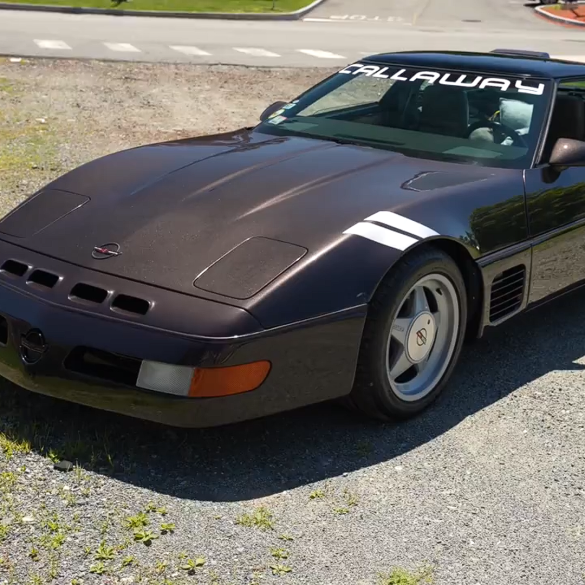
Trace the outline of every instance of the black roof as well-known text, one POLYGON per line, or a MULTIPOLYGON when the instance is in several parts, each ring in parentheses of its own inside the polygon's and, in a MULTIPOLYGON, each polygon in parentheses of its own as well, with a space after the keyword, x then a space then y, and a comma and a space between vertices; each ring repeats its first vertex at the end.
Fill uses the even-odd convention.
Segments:
POLYGON ((410 51, 379 54, 366 57, 363 61, 371 60, 380 63, 405 66, 472 71, 480 70, 485 72, 544 78, 559 78, 577 76, 585 76, 585 64, 542 57, 509 55, 486 53, 446 51, 410 51))

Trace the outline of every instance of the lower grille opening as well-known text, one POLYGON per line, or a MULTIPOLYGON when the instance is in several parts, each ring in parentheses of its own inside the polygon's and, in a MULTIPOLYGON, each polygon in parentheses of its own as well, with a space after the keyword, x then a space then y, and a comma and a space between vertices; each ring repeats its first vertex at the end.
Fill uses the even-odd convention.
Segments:
POLYGON ((84 283, 77 283, 72 289, 69 296, 70 299, 76 301, 81 301, 98 304, 102 303, 107 298, 108 294, 106 290, 84 283))
POLYGON ((29 266, 23 263, 13 260, 6 260, 0 268, 0 272, 6 273, 14 276, 21 277, 29 270, 29 266))
POLYGON ((113 353, 87 347, 80 346, 73 349, 67 357, 64 363, 64 367, 70 371, 120 384, 135 386, 138 376, 141 364, 141 360, 113 353))
POLYGON ((120 312, 137 314, 141 315, 145 315, 151 306, 148 301, 138 298, 122 294, 117 295, 112 304, 112 309, 120 312))
POLYGON ((30 276, 27 281, 27 284, 42 288, 53 288, 59 281, 59 276, 42 270, 34 270, 30 276))
POLYGON ((0 345, 7 345, 8 341, 8 323, 5 317, 0 316, 0 345))

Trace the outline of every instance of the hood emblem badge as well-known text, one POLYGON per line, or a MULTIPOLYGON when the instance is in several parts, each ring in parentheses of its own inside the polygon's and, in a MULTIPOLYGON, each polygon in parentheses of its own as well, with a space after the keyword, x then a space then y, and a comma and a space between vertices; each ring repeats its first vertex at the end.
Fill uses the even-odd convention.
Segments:
POLYGON ((120 246, 118 243, 108 243, 103 245, 94 247, 92 253, 92 258, 99 260, 121 255, 120 246))

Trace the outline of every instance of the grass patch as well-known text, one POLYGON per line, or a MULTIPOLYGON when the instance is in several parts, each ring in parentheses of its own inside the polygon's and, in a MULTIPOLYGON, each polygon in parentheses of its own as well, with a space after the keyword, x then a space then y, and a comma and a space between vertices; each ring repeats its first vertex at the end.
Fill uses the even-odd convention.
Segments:
POLYGON ((401 568, 395 568, 388 574, 384 574, 380 575, 379 585, 429 585, 433 583, 433 572, 431 568, 427 567, 414 573, 413 573, 401 568))
POLYGON ((52 131, 40 122, 27 120, 18 121, 12 120, 2 120, 0 111, 0 174, 17 174, 21 176, 27 176, 31 169, 41 169, 56 158, 57 151, 54 137, 52 131))
POLYGON ((4 77, 0 77, 0 95, 4 94, 7 95, 13 95, 17 93, 17 89, 11 81, 4 77))
POLYGON ((238 13, 283 13, 296 11, 312 3, 313 0, 273 0, 234 0, 129 0, 125 1, 99 0, 12 0, 11 3, 18 4, 30 4, 59 6, 135 10, 186 12, 196 13, 201 12, 238 13))
MULTIPOLYGON (((7 459, 11 459, 15 453, 27 454, 31 452, 31 444, 27 439, 16 436, 9 432, 0 432, 0 451, 4 454, 7 459)), ((0 153, 0 163, 2 159, 0 153)), ((0 165, 0 171, 1 169, 1 163, 0 165)))
POLYGON ((254 527, 263 530, 273 530, 273 515, 266 507, 260 507, 255 510, 253 514, 244 514, 236 519, 237 524, 248 527, 254 527))

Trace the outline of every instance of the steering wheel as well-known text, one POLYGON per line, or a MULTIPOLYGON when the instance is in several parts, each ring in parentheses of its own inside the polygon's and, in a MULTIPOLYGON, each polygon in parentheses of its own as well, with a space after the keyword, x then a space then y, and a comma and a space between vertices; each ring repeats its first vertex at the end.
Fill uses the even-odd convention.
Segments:
POLYGON ((481 120, 474 123, 468 127, 466 138, 467 138, 476 130, 483 127, 488 127, 506 137, 511 137, 513 141, 513 145, 527 148, 528 146, 524 138, 508 125, 500 123, 493 122, 489 120, 481 120))

